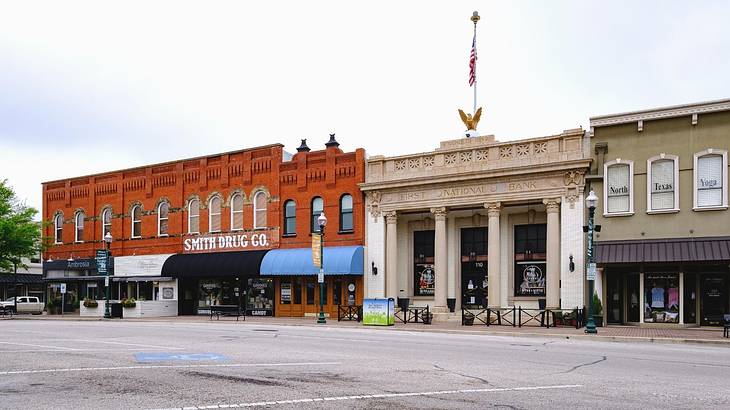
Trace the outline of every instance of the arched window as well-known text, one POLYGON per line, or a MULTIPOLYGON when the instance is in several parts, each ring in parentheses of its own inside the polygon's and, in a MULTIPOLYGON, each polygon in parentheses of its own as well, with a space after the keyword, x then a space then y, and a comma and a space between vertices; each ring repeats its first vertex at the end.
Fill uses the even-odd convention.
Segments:
POLYGON ((196 234, 200 232, 199 217, 200 205, 200 201, 197 199, 191 199, 188 204, 188 233, 192 234, 196 234))
POLYGON ((658 156, 647 159, 647 179, 649 182, 647 188, 647 213, 656 213, 675 212, 679 211, 679 170, 678 164, 679 158, 674 155, 669 155, 663 153, 658 156))
POLYGON ((319 223, 318 225, 317 219, 323 211, 324 204, 322 197, 316 197, 312 199, 311 206, 311 232, 320 232, 319 223))
POLYGON ((169 203, 165 201, 158 204, 158 236, 168 236, 169 207, 169 203))
POLYGON ((78 211, 75 216, 75 242, 83 242, 84 232, 84 223, 85 215, 83 211, 78 211))
POLYGON ((611 216, 632 215, 634 211, 633 204, 633 161, 618 159, 617 160, 609 162, 604 165, 604 173, 605 177, 604 190, 604 216, 611 216))
POLYGON ((221 199, 217 196, 213 196, 209 201, 208 207, 209 221, 209 232, 213 233, 216 232, 220 232, 221 228, 221 199))
POLYGON ((728 164, 727 151, 715 149, 707 149, 707 150, 694 154, 694 210, 710 210, 727 209, 728 205, 728 164))
POLYGON ((254 228, 265 228, 267 225, 267 203, 266 194, 262 191, 260 191, 255 194, 254 199, 254 228))
POLYGON ((142 209, 141 205, 135 205, 131 211, 131 238, 141 238, 142 209))
POLYGON ((235 193, 231 198, 231 230, 243 230, 243 196, 239 193, 235 193))
POLYGON ((292 235, 296 234, 296 204, 294 200, 287 200, 284 204, 284 235, 292 235))
POLYGON ((351 195, 346 194, 341 197, 340 202, 340 230, 345 232, 354 230, 353 223, 353 199, 351 195))
POLYGON ((106 236, 107 232, 111 234, 111 225, 112 209, 110 208, 105 208, 102 213, 102 239, 106 236))
POLYGON ((54 221, 54 227, 55 231, 54 238, 54 242, 57 244, 61 244, 63 240, 62 238, 63 222, 63 214, 60 214, 60 213, 55 216, 54 221))

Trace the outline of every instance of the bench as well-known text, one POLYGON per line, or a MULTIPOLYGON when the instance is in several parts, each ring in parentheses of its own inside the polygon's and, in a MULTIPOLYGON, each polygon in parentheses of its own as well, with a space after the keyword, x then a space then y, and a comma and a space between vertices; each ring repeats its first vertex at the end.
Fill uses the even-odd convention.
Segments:
POLYGON ((210 319, 211 321, 215 315, 217 321, 222 316, 235 316, 237 322, 242 315, 245 321, 245 312, 240 306, 236 305, 214 305, 209 307, 210 309, 210 319))

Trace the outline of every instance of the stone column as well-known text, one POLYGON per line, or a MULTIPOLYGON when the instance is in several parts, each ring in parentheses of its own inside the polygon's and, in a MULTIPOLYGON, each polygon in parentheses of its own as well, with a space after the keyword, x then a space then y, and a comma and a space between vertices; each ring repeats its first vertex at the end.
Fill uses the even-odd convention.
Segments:
POLYGON ((385 298, 397 298, 398 296, 397 262, 398 258, 397 224, 397 211, 388 211, 383 213, 386 220, 386 267, 385 276, 386 287, 385 298))
POLYGON ((448 276, 447 245, 446 218, 447 212, 445 207, 439 207, 437 208, 432 208, 430 212, 434 214, 435 225, 434 258, 435 280, 435 289, 434 304, 435 310, 442 311, 446 311, 447 305, 447 290, 448 276))
POLYGON ((492 203, 487 203, 483 206, 487 209, 488 217, 488 306, 491 308, 497 308, 501 307, 500 283, 501 271, 500 263, 501 259, 500 215, 501 209, 501 203, 496 202, 492 203))
POLYGON ((561 276, 560 271, 560 198, 543 199, 543 203, 546 205, 547 219, 546 268, 547 269, 546 286, 546 307, 549 309, 556 309, 560 308, 560 280, 561 276))

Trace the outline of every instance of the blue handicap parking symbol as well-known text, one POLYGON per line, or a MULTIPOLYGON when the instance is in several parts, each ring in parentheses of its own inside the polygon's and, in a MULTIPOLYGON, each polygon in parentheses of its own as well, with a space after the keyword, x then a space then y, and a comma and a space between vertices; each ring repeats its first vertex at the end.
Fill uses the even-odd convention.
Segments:
POLYGON ((140 352, 135 354, 135 358, 138 362, 142 362, 146 363, 150 362, 173 361, 222 361, 227 360, 227 357, 217 353, 206 352, 202 353, 162 352, 140 352))

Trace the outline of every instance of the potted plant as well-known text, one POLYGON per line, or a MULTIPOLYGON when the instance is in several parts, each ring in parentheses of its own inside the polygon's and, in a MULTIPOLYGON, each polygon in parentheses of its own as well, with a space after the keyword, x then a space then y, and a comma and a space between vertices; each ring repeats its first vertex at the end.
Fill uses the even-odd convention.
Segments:
POLYGON ((462 324, 468 326, 472 326, 474 322, 475 316, 472 312, 466 311, 464 311, 462 320, 462 324))
POLYGON ((126 299, 122 299, 121 303, 124 308, 132 308, 136 307, 136 302, 134 298, 124 298, 126 299))
POLYGON ((85 298, 83 302, 83 306, 87 308, 96 308, 98 307, 98 303, 96 300, 88 298, 85 298))
POLYGON ((593 318, 594 322, 597 327, 602 327, 603 325, 602 306, 602 302, 598 296, 597 292, 594 292, 592 302, 592 308, 593 318))

